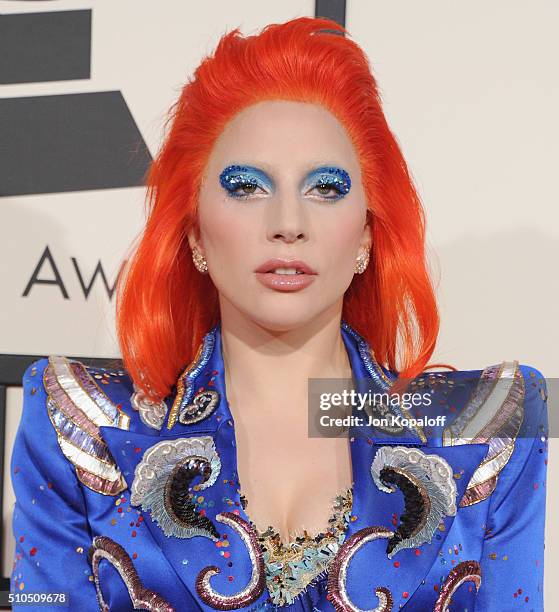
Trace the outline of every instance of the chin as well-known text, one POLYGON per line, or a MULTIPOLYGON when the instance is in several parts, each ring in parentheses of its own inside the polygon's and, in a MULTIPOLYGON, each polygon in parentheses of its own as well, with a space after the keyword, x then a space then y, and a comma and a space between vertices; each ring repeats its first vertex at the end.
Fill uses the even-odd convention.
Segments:
POLYGON ((312 321, 317 313, 306 312, 301 307, 292 309, 279 307, 277 308, 268 307, 257 310, 259 312, 248 313, 251 319, 262 328, 274 332, 286 332, 303 327, 312 321))

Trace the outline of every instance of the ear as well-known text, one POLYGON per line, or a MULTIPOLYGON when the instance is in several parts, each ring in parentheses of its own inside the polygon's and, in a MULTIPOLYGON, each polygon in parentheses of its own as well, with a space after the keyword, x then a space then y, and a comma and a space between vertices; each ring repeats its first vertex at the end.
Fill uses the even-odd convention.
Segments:
POLYGON ((362 236, 360 247, 365 249, 370 250, 372 243, 371 227, 372 215, 371 211, 367 208, 367 214, 362 236))
POLYGON ((200 235, 198 230, 196 227, 192 227, 187 233, 188 242, 191 250, 194 250, 194 248, 199 248, 197 249, 202 250, 200 247, 200 235))

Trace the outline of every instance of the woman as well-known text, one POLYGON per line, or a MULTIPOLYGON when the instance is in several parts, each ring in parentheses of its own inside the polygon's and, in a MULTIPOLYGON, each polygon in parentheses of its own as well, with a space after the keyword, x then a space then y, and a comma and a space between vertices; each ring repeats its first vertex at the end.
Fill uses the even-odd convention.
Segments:
POLYGON ((424 255, 424 213, 396 141, 386 123, 366 57, 341 26, 327 19, 298 18, 244 38, 235 30, 222 38, 213 56, 203 60, 175 106, 170 131, 148 177, 150 213, 142 239, 119 286, 118 332, 126 370, 94 369, 55 355, 34 363, 24 375, 25 405, 11 461, 16 501, 13 524, 17 547, 12 579, 13 591, 68 592, 71 609, 226 610, 285 609, 295 611, 398 610, 485 610, 542 609, 547 416, 545 380, 537 370, 512 360, 480 370, 425 374, 438 334, 438 313, 424 255), (327 407, 314 414, 311 387, 336 404, 327 384, 326 378, 365 399, 350 403, 347 436, 323 424, 327 407), (368 391, 385 395, 378 401, 365 400, 368 391))

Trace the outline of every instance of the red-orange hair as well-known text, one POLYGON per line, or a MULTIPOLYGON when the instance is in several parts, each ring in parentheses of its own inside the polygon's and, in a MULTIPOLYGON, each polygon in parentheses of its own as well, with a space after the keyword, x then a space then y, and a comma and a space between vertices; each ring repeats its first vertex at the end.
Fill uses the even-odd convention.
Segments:
POLYGON ((205 58, 182 89, 181 95, 169 111, 167 122, 172 122, 161 149, 147 173, 147 221, 141 240, 120 277, 117 289, 117 332, 124 364, 136 384, 155 401, 168 396, 182 369, 192 361, 204 334, 219 321, 218 293, 209 276, 198 273, 193 264, 186 233, 197 224, 197 195, 202 175, 216 139, 233 116, 249 105, 265 100, 282 99, 320 104, 333 113, 345 127, 359 158, 371 224, 372 244, 370 264, 364 274, 356 275, 344 297, 342 317, 368 341, 378 362, 400 373, 401 378, 413 377, 422 372, 435 347, 439 329, 439 317, 432 284, 426 265, 424 212, 401 151, 386 121, 367 57, 342 26, 329 19, 302 17, 280 24, 269 24, 259 34, 245 37, 237 28, 222 37, 213 55, 205 58))

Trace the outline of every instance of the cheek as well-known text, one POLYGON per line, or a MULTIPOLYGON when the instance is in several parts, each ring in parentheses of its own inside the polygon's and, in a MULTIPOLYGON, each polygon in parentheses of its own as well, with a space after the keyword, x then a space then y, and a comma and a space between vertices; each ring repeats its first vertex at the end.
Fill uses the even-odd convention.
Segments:
POLYGON ((362 237, 364 220, 359 215, 348 215, 347 217, 323 224, 320 231, 320 241, 324 255, 331 262, 332 266, 339 268, 346 268, 348 264, 354 261, 362 237))
POLYGON ((247 249, 247 218, 233 208, 236 203, 223 202, 221 194, 215 196, 212 200, 208 199, 201 203, 200 212, 200 224, 205 248, 209 256, 215 261, 220 260, 222 264, 238 262, 247 249))

